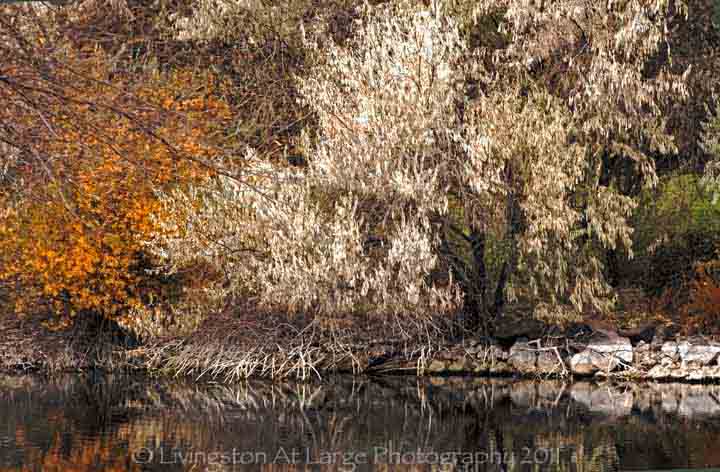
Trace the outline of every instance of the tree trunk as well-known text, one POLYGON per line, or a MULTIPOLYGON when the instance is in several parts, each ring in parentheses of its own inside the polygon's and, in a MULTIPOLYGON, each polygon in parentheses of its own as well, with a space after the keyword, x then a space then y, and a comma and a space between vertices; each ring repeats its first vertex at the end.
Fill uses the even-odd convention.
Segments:
MULTIPOLYGON (((506 298, 505 291, 507 284, 517 268, 518 257, 517 240, 522 231, 522 211, 517 197, 513 191, 508 193, 507 202, 506 219, 508 227, 508 238, 510 245, 510 253, 508 258, 503 264, 496 288, 495 292, 494 301, 491 312, 493 318, 499 318, 503 316, 506 302, 506 298)), ((511 183, 513 179, 512 167, 509 164, 506 170, 506 180, 511 183)), ((510 184, 508 188, 513 188, 510 184)))

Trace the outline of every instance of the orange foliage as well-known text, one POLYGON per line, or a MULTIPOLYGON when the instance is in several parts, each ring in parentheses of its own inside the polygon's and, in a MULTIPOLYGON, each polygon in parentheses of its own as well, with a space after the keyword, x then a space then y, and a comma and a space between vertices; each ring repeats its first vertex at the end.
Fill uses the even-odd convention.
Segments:
POLYGON ((142 303, 148 289, 142 263, 143 243, 158 229, 152 217, 160 209, 154 191, 200 178, 210 173, 223 132, 231 115, 229 106, 221 97, 222 84, 212 75, 197 76, 187 69, 141 77, 142 82, 112 70, 106 57, 98 51, 68 57, 71 67, 58 73, 58 82, 68 85, 61 90, 62 100, 45 100, 43 123, 31 110, 15 118, 42 132, 41 144, 34 143, 34 155, 43 157, 23 167, 24 193, 20 199, 0 192, 0 203, 5 210, 0 221, 0 282, 12 282, 21 287, 16 304, 17 312, 27 311, 27 303, 46 302, 67 321, 79 310, 92 310, 112 317, 142 303), (78 74, 83 76, 82 86, 72 86, 78 74))
POLYGON ((717 280, 716 273, 720 266, 720 260, 698 264, 695 269, 695 276, 690 285, 689 301, 680 311, 683 329, 689 333, 715 334, 720 328, 720 285, 717 280))

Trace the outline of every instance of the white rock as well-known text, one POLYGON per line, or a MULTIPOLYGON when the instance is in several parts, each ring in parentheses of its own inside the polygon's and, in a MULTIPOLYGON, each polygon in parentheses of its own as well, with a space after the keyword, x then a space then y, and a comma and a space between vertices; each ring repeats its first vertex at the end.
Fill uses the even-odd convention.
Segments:
POLYGON ((591 375, 599 370, 595 364, 594 357, 598 355, 590 351, 586 350, 572 356, 570 360, 570 368, 572 373, 580 375, 591 375))
POLYGON ((537 351, 526 343, 518 342, 511 347, 508 359, 508 363, 514 367, 520 372, 525 373, 536 372, 537 351))
POLYGON ((720 345, 711 344, 703 345, 691 344, 687 342, 684 342, 679 345, 679 351, 682 361, 686 363, 696 363, 703 366, 715 364, 720 354, 720 345))
POLYGON ((622 364, 632 364, 634 356, 631 342, 628 338, 618 337, 601 341, 591 342, 586 349, 598 355, 593 357, 593 361, 598 369, 606 371, 615 369, 622 364))
POLYGON ((678 344, 675 342, 669 342, 664 342, 661 348, 661 352, 665 358, 668 358, 673 360, 677 360, 679 356, 678 355, 678 344))
POLYGON ((544 373, 557 372, 561 372, 563 368, 557 355, 554 351, 539 351, 537 357, 537 368, 538 372, 544 373))

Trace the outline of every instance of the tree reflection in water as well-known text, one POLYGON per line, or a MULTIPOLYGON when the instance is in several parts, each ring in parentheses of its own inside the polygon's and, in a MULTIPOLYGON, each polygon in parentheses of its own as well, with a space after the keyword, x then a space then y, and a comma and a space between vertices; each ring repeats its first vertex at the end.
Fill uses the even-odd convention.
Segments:
POLYGON ((511 471, 559 470, 580 472, 655 468, 720 466, 720 421, 720 386, 653 384, 625 386, 526 380, 381 378, 373 379, 336 378, 313 384, 253 382, 230 386, 119 376, 70 376, 50 380, 33 377, 0 377, 0 471, 264 470, 268 471, 301 470, 445 471, 466 470, 511 471))

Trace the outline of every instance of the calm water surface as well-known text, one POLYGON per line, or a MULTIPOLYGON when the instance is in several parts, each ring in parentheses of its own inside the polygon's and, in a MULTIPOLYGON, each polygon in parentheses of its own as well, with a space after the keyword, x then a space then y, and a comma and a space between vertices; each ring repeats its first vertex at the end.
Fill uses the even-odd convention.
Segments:
POLYGON ((234 387, 121 376, 75 375, 49 380, 33 376, 0 377, 0 469, 41 471, 240 470, 288 471, 292 470, 443 471, 486 470, 509 471, 590 471, 720 467, 720 387, 674 384, 627 386, 587 383, 538 382, 510 380, 383 378, 371 380, 338 378, 310 384, 252 382, 234 387))

